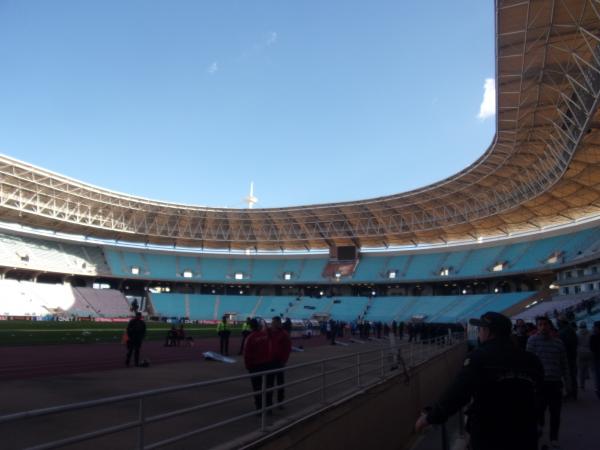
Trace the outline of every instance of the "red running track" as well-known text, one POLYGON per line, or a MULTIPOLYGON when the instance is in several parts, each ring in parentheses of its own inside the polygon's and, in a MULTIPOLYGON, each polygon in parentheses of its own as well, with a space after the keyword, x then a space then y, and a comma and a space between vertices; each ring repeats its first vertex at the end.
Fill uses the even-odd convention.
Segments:
MULTIPOLYGON (((8 380, 63 375, 95 371, 111 370, 125 367, 125 361, 126 349, 124 345, 113 343, 100 343, 98 344, 76 344, 0 347, 0 380, 8 380)), ((144 342, 141 349, 140 358, 149 360, 152 365, 166 364, 176 362, 198 360, 202 358, 202 352, 209 351, 219 351, 219 342, 218 338, 197 339, 193 347, 165 347, 162 341, 152 341, 144 342)), ((314 337, 310 339, 293 339, 293 345, 308 347, 327 344, 325 337, 314 337)), ((229 347, 230 355, 235 358, 238 354, 241 338, 231 338, 229 347)))

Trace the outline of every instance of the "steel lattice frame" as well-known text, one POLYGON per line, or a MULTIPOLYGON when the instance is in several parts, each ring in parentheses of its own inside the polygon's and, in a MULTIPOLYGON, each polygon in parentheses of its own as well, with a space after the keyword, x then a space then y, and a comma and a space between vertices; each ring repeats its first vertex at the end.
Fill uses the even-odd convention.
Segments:
POLYGON ((318 248, 351 243, 358 246, 385 246, 415 243, 435 243, 539 229, 544 226, 565 223, 600 213, 600 138, 598 104, 600 97, 600 0, 497 0, 496 5, 496 35, 497 131, 492 145, 479 160, 453 177, 418 190, 378 198, 341 203, 282 208, 245 210, 198 207, 147 200, 100 189, 5 157, 0 157, 0 219, 61 231, 106 238, 205 248, 254 249, 285 249, 318 248))

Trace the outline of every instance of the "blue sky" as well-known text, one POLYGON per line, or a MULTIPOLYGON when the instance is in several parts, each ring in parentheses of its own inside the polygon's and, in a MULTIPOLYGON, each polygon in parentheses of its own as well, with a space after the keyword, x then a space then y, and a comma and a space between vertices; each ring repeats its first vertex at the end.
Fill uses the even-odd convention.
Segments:
POLYGON ((154 199, 210 206, 240 207, 252 180, 260 208, 361 199, 414 189, 454 174, 479 157, 491 143, 495 128, 494 117, 478 118, 486 80, 494 77, 494 21, 492 0, 433 1, 423 2, 332 0, 143 1, 121 0, 84 1, 70 0, 36 1, 0 0, 0 153, 103 187, 154 199))

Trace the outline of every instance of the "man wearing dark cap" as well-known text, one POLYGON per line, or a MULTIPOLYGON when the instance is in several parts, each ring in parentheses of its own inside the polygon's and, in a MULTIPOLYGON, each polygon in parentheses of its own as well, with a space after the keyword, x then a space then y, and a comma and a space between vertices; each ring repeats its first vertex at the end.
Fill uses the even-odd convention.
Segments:
POLYGON ((511 339, 512 323, 506 316, 495 312, 487 312, 479 319, 471 319, 469 324, 478 326, 480 346, 465 359, 463 366, 457 377, 439 401, 428 412, 421 415, 415 426, 416 431, 420 431, 429 425, 442 423, 472 400, 471 406, 467 412, 468 418, 467 430, 470 436, 470 448, 474 450, 537 450, 536 394, 543 380, 543 369, 537 357, 520 349, 511 339))

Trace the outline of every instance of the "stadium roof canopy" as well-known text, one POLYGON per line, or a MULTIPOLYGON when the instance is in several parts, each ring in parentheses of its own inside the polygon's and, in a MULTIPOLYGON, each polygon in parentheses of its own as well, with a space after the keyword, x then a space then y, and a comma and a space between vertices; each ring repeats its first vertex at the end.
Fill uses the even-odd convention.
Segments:
POLYGON ((335 245, 355 245, 361 247, 384 247, 409 244, 432 244, 537 230, 600 214, 600 138, 598 104, 600 96, 600 3, 595 0, 497 0, 496 5, 496 134, 490 147, 475 163, 449 178, 417 190, 376 198, 339 203, 268 209, 232 209, 200 207, 154 201, 101 189, 0 155, 0 219, 26 225, 100 238, 209 249, 219 248, 235 250, 320 249, 335 245))

